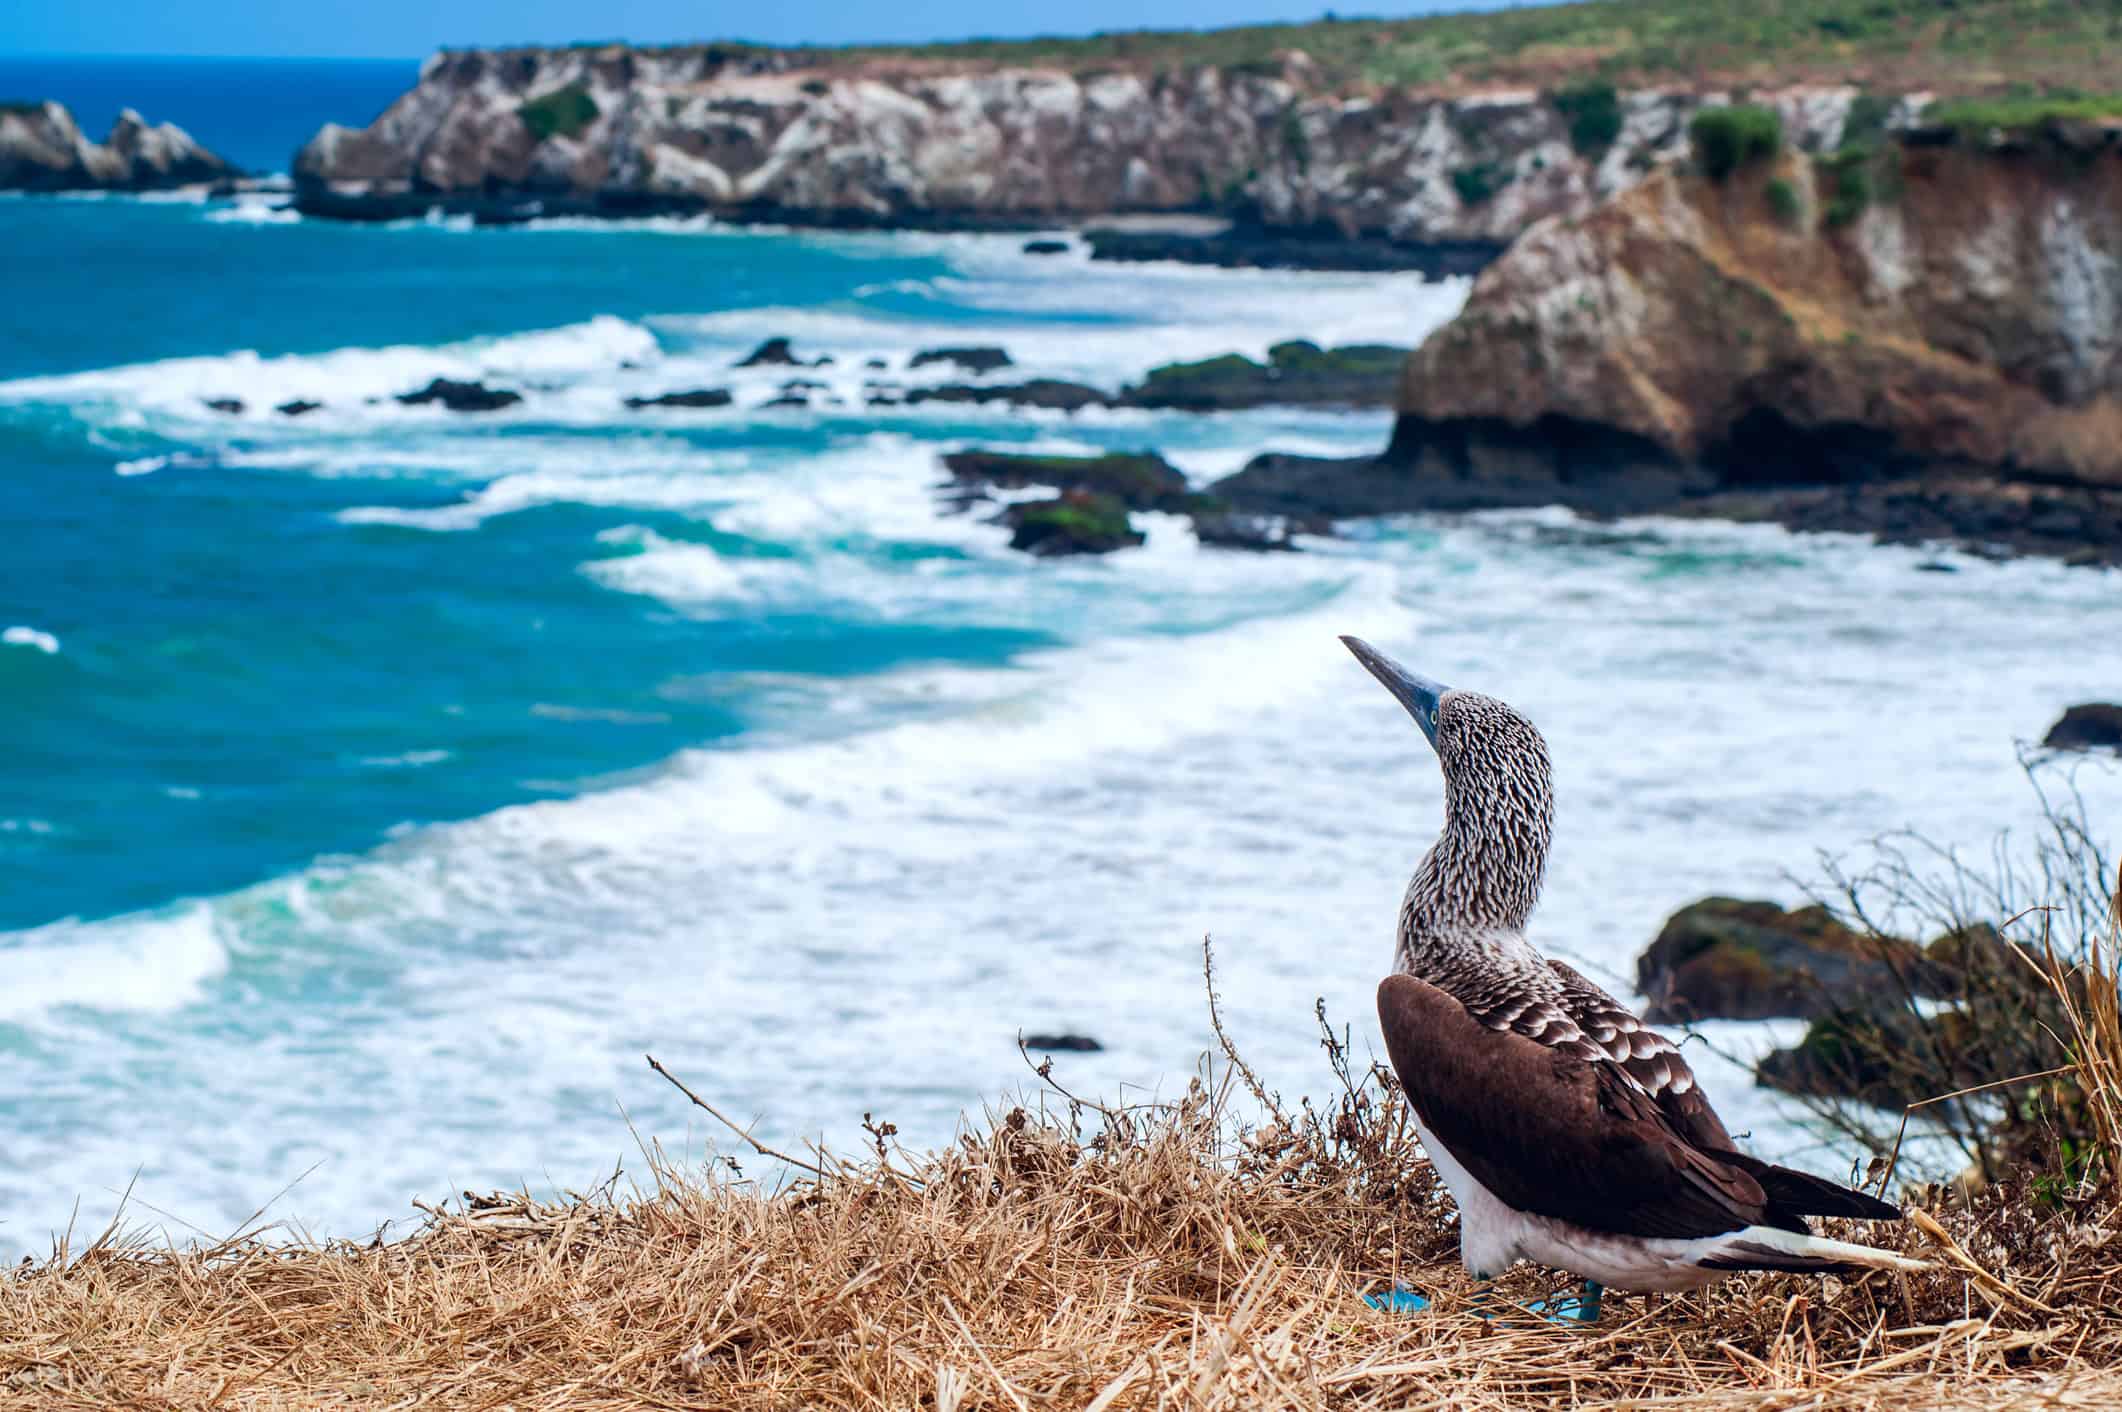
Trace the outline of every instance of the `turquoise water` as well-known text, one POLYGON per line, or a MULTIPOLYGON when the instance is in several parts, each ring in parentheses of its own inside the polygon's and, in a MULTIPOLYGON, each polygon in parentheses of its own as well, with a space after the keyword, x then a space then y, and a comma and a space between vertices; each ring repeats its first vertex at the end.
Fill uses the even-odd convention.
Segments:
MULTIPOLYGON (((301 222, 251 196, 238 202, 0 199, 13 294, 0 311, 0 1248, 37 1249, 74 1211, 99 1228, 137 1173, 132 1218, 177 1236, 227 1229, 279 1193, 274 1218, 349 1236, 462 1188, 588 1186, 636 1155, 627 1123, 693 1158, 711 1141, 640 1062, 648 1050, 779 1143, 848 1138, 871 1111, 923 1144, 1025 1080, 1014 1033, 1076 1028, 1107 1043, 1069 1072, 1098 1093, 1183 1085, 1207 1037, 1198 989, 1200 936, 1216 934, 1227 1012, 1256 1067, 1287 1094, 1322 1083, 1311 999, 1361 1028, 1405 874, 1437 816, 1434 762, 1333 636, 1358 631, 1443 679, 1506 695, 1542 723, 1556 754, 1562 814, 1541 940, 1614 983, 1670 910, 1711 890, 1788 897, 1813 853, 1913 823, 1944 840, 1980 844, 2031 806, 2012 754, 2066 703, 2113 691, 2085 644, 2122 635, 2113 576, 1947 556, 1960 573, 1917 572, 1928 554, 1742 527, 1645 522, 1616 532, 1545 513, 1365 525, 1287 556, 1205 551, 1182 521, 1145 515, 1148 545, 1097 561, 1039 562, 1008 550, 1006 530, 938 502, 941 454, 974 443, 1070 451, 1157 446, 1199 484, 1266 450, 1352 455, 1383 442, 1387 414, 1266 411, 1221 416, 867 407, 866 381, 904 381, 918 348, 994 342, 1031 375, 1118 385, 1169 359, 1261 351, 1280 338, 1412 342, 1455 310, 1465 288, 1402 277, 1266 274, 1027 257, 1006 238, 806 235, 678 222, 488 231, 425 223, 365 230, 301 222), (520 390, 507 411, 470 417, 392 400, 442 375, 520 390), (820 358, 812 407, 772 408, 791 370, 731 366, 772 335, 820 358), (631 413, 624 397, 729 386, 729 409, 631 413)), ((1700 1064, 1728 1119, 1778 1155, 1804 1154, 1800 1131, 1721 1059, 1700 1064)), ((1718 1039, 1743 1052, 1776 1032, 1739 1026, 1718 1039)))
MULTIPOLYGON (((715 536, 681 511, 552 503, 440 545, 424 530, 335 519, 348 506, 418 511, 459 501, 461 480, 425 474, 408 448, 426 443, 506 464, 519 455, 572 461, 636 447, 678 457, 733 447, 770 459, 830 445, 830 426, 584 426, 525 417, 495 428, 408 418, 410 430, 299 437, 270 421, 227 428, 179 394, 172 415, 82 400, 65 394, 0 409, 0 512, 18 533, 0 593, 0 618, 59 636, 64 653, 0 652, 0 732, 34 744, 11 809, 25 820, 0 837, 0 927, 121 911, 249 883, 334 848, 363 846, 389 829, 553 793, 742 729, 743 704, 726 693, 664 691, 670 678, 755 672, 872 671, 913 660, 990 660, 1047 635, 1035 628, 878 623, 788 610, 707 621, 651 610, 571 570, 577 558, 625 553, 598 535, 626 526, 742 556, 785 552, 743 536, 715 536), (344 461, 323 478, 286 474, 312 442, 344 461), (111 467, 161 456, 192 458, 171 472, 119 477, 111 467), (585 675, 577 652, 598 643, 597 672, 585 675), (441 755, 446 769, 403 763, 441 755)), ((636 319, 672 302, 670 290, 711 281, 717 305, 832 304, 863 284, 941 274, 938 257, 865 258, 771 238, 692 239, 558 232, 521 240, 433 229, 392 233, 206 222, 197 210, 150 203, 0 203, 0 240, 34 272, 34 300, 15 304, 0 352, 0 378, 141 362, 236 346, 273 359, 351 344, 428 346, 588 321, 636 319)), ((257 395, 233 368, 214 395, 257 395)), ((919 546, 885 546, 879 552, 915 563, 919 546)))

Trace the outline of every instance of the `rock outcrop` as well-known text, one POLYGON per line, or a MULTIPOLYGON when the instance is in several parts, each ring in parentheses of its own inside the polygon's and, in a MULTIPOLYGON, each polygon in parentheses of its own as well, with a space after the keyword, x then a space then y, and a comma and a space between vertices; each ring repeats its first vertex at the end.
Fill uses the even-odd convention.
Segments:
POLYGON ((1207 412, 1271 405, 1390 406, 1408 350, 1388 345, 1354 345, 1329 349, 1301 340, 1274 345, 1265 364, 1235 353, 1196 362, 1162 365, 1149 371, 1141 384, 1127 389, 1119 400, 1122 404, 1147 408, 1207 412))
POLYGON ((1789 911, 1772 902, 1710 897, 1676 912, 1637 963, 1637 988, 1649 1001, 1643 1017, 1652 1023, 1821 1016, 1854 1007, 1889 1009, 1916 997, 1946 994, 1952 984, 1946 972, 1909 941, 1854 932, 1818 905, 1789 911))
POLYGON ((1079 492, 1111 498, 1127 509, 1183 512, 1191 507, 1193 499, 1183 474, 1153 452, 1113 452, 1094 457, 1030 454, 967 449, 947 454, 942 462, 957 486, 970 490, 989 488, 1012 491, 1047 486, 1065 494, 1079 492))
POLYGON ((1403 506, 1558 502, 1596 511, 1677 510, 1780 520, 1806 528, 1869 530, 1895 540, 1947 539, 2094 561, 2122 561, 2122 129, 2081 124, 2013 134, 1919 131, 1872 151, 1817 158, 1791 153, 1739 168, 1720 183, 1684 164, 1664 168, 1595 213, 1541 222, 1478 278, 1465 310, 1408 360, 1388 464, 1406 478, 1403 506))
MULTIPOLYGON (((426 62, 418 84, 365 130, 326 125, 299 153, 294 169, 299 207, 310 214, 385 220, 438 208, 496 222, 554 214, 707 211, 726 217, 854 226, 1020 227, 1132 213, 1198 213, 1230 219, 1234 234, 1171 248, 1156 235, 1107 234, 1100 252, 1277 264, 1258 236, 1319 244, 1318 263, 1365 241, 1388 263, 1456 272, 1476 267, 1540 217, 1580 215, 1684 150, 1688 118, 1712 96, 1676 90, 1518 89, 1446 95, 1403 88, 1336 91, 1299 50, 1268 66, 1003 67, 980 60, 845 59, 825 51, 607 47, 444 52, 426 62)), ((1838 142, 1857 90, 1801 89, 1777 97, 1788 130, 1816 146, 1838 142)))
POLYGON ((1011 547, 1041 557, 1110 553, 1116 549, 1140 546, 1146 537, 1133 528, 1125 504, 1115 497, 1082 490, 1070 490, 1053 499, 1019 503, 1007 507, 999 519, 1013 530, 1011 547))
POLYGON ((702 388, 667 393, 651 396, 630 396, 624 399, 624 405, 631 410, 655 408, 697 409, 727 407, 733 403, 733 394, 726 388, 702 388))
POLYGON ((984 346, 944 347, 917 351, 909 361, 909 369, 917 369, 934 365, 953 366, 965 372, 977 375, 1013 365, 1013 360, 1006 350, 1000 347, 984 346))
POLYGON ((453 412, 468 413, 498 411, 523 401, 521 394, 506 388, 491 388, 480 382, 456 380, 438 377, 416 392, 399 395, 393 400, 405 405, 418 406, 437 404, 453 412))
POLYGON ((1103 552, 1144 542, 1127 515, 1132 509, 1188 516, 1198 540, 1205 547, 1259 552, 1295 549, 1291 534, 1321 528, 1311 522, 1244 511, 1217 497, 1190 490, 1182 473, 1153 452, 1111 452, 1098 456, 1057 456, 971 449, 947 454, 942 460, 951 477, 944 499, 953 508, 966 511, 991 498, 991 492, 1043 487, 1059 491, 1057 499, 1011 504, 996 518, 1015 529, 1012 546, 1039 554, 1103 552))
POLYGON ((238 175, 236 168, 204 148, 174 124, 149 125, 132 109, 122 111, 103 144, 90 142, 66 107, 56 102, 0 104, 0 190, 43 192, 78 190, 140 191, 224 180, 238 175))
POLYGON ((2049 729, 2042 742, 2044 748, 2081 751, 2099 749, 2122 751, 2122 705, 2110 703, 2082 703, 2070 707, 2049 729))

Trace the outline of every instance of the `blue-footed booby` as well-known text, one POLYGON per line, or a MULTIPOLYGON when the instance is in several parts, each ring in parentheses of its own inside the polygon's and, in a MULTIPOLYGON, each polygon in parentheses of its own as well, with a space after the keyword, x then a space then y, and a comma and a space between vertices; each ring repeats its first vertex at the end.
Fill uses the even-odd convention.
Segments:
MULTIPOLYGON (((1566 1317, 1596 1319, 1600 1287, 1678 1292, 1747 1270, 1843 1273, 1872 1268, 1918 1270, 1922 1261, 1812 1234, 1808 1215, 1896 1221, 1901 1211, 1869 1195, 1742 1154, 1735 1146, 1676 1046, 1567 964, 1542 957, 1525 934, 1543 879, 1553 828, 1550 758, 1534 725, 1499 699, 1448 688, 1410 672, 1361 640, 1344 636, 1342 642, 1415 719, 1440 761, 1445 782, 1444 828, 1413 874, 1400 909, 1394 967, 1377 992, 1380 1023, 1390 1058, 1413 1110, 1422 1144, 1460 1211, 1462 1264, 1478 1280, 1493 1278, 1521 1258, 1571 1271, 1587 1283, 1566 1317)), ((1397 1293, 1382 1308, 1416 1304, 1397 1293)))

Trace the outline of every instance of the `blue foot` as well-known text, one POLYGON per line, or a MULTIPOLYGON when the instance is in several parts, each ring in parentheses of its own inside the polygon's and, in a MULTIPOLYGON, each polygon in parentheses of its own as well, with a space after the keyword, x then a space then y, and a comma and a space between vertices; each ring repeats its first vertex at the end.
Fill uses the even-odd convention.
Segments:
POLYGON ((1384 1312, 1397 1313, 1410 1313, 1422 1311, 1430 1307, 1430 1300, 1417 1293, 1397 1287, 1385 1293, 1365 1295, 1364 1300, 1370 1307, 1384 1312))
POLYGON ((1603 1287, 1595 1282, 1586 1280, 1579 1294, 1530 1302, 1526 1307, 1532 1312, 1557 1323, 1593 1324, 1600 1318, 1603 1287))

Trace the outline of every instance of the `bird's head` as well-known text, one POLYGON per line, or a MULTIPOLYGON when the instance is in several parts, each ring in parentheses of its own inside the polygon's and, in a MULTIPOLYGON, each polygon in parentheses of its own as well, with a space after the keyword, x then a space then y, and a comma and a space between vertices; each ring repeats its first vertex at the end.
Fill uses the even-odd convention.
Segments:
POLYGON ((1453 689, 1408 670, 1359 638, 1343 636, 1343 644, 1413 717, 1437 754, 1455 810, 1484 816, 1500 809, 1543 821, 1551 815, 1550 761, 1544 739, 1530 721, 1502 701, 1476 693, 1453 689))

